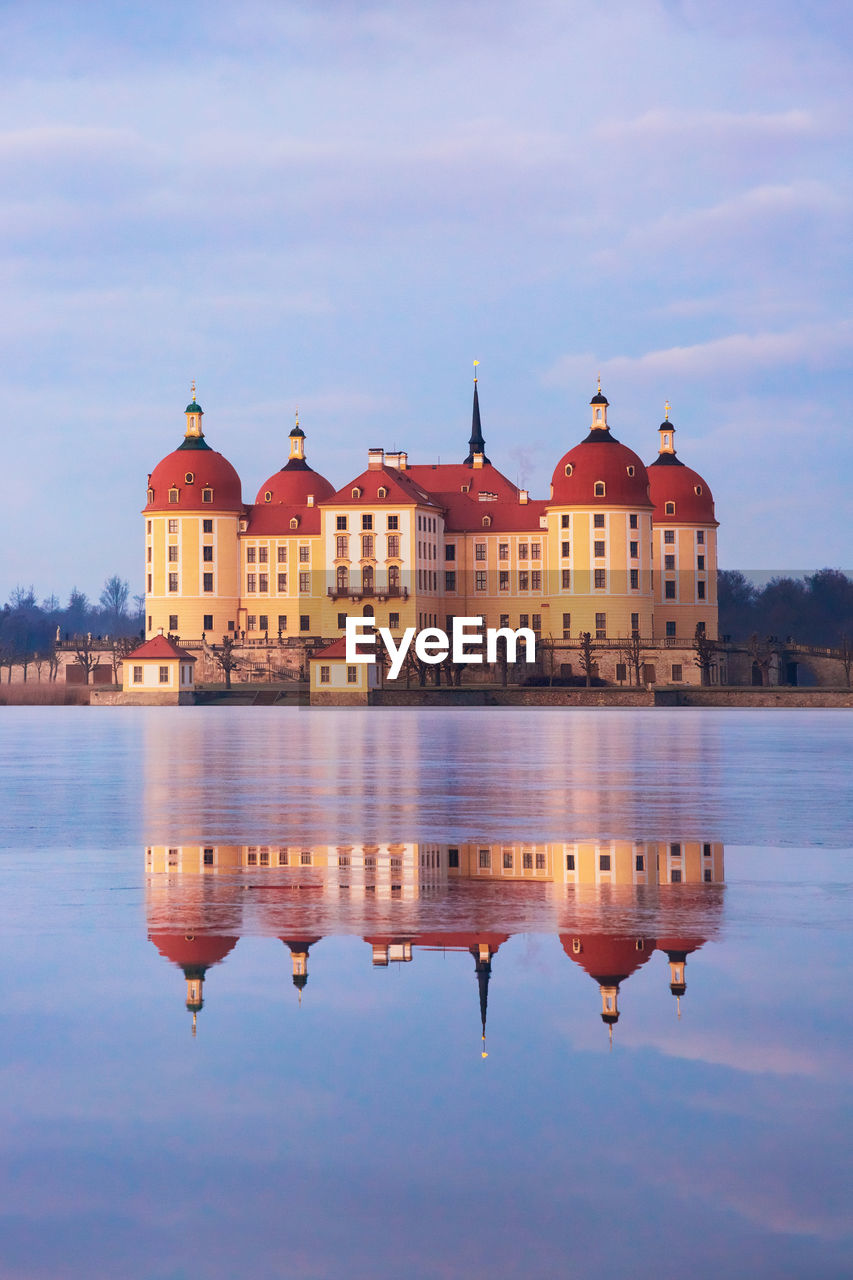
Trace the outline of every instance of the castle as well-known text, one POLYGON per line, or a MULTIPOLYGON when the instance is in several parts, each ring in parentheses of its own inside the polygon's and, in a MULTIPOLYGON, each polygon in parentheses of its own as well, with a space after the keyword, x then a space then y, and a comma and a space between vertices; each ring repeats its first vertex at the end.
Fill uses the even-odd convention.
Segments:
MULTIPOLYGON (((476 376, 468 454, 459 463, 411 464, 406 453, 369 448, 367 468, 338 490, 307 462, 305 434, 298 422, 289 435, 289 460, 260 486, 253 503, 244 502, 240 477, 229 461, 206 442, 194 386, 183 441, 149 474, 145 509, 146 638, 163 631, 187 643, 230 637, 247 644, 334 640, 343 635, 348 614, 368 615, 393 632, 430 626, 449 628, 455 616, 480 616, 490 627, 530 627, 539 638, 568 645, 586 631, 599 644, 637 636, 650 646, 689 649, 697 632, 717 639, 716 522, 712 494, 705 480, 677 458, 668 407, 659 429, 659 455, 648 465, 610 432, 607 400, 600 387, 592 398, 589 432, 556 462, 549 497, 536 499, 510 481, 486 456, 476 376)), ((698 680, 678 663, 664 673, 667 679, 698 680)))

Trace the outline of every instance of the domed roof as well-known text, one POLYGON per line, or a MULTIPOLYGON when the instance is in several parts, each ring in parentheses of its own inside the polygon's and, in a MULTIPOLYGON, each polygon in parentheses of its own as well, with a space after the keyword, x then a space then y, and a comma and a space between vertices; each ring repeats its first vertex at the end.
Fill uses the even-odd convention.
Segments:
POLYGON ((309 496, 313 496, 315 506, 335 493, 334 486, 320 474, 313 470, 303 458, 291 458, 285 466, 273 475, 260 487, 255 501, 255 505, 284 504, 295 506, 305 506, 309 496))
POLYGON ((186 450, 183 445, 168 455, 155 467, 148 480, 149 498, 144 511, 167 511, 176 513, 181 511, 234 512, 241 510, 243 506, 240 478, 233 466, 222 454, 211 449, 202 440, 202 445, 186 450), (202 490, 211 490, 210 501, 205 500, 202 490), (177 490, 177 501, 170 501, 170 493, 177 490))
POLYGON ((597 506, 605 507, 620 506, 646 507, 650 505, 647 470, 639 456, 612 436, 609 429, 593 429, 586 438, 561 458, 553 473, 550 505, 597 506), (604 493, 596 493, 597 482, 604 482, 604 493))
POLYGON ((579 937, 580 950, 576 951, 573 946, 574 938, 568 935, 561 936, 562 945, 568 956, 580 965, 601 985, 617 985, 633 973, 650 959, 655 949, 654 940, 588 934, 579 937))
POLYGON ((648 474, 651 499, 655 509, 653 519, 655 523, 680 524, 716 524, 714 501, 706 481, 696 472, 682 463, 673 452, 660 454, 648 468, 648 474), (666 514, 666 502, 674 502, 674 513, 666 514))
POLYGON ((238 937, 207 934, 158 932, 149 934, 149 939, 155 945, 162 956, 181 967, 204 968, 220 962, 231 952, 236 945, 238 937))

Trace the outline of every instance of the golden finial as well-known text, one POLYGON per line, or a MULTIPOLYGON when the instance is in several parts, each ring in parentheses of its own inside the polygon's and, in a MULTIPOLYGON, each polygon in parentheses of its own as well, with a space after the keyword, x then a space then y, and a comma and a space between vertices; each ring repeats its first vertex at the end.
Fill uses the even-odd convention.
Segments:
POLYGON ((192 1035, 194 1039, 197 1033, 197 1016, 196 1011, 193 1011, 192 1018, 192 1035))
POLYGON ((677 996, 676 1000, 677 1008, 677 1017, 679 1021, 681 1018, 680 997, 681 996, 677 996))
POLYGON ((600 395, 601 392, 601 381, 600 370, 597 376, 597 390, 600 395))
POLYGON ((475 369, 474 382, 478 382, 478 377, 477 371, 480 361, 476 359, 473 361, 474 371, 475 369))
POLYGON ((665 403, 665 421, 669 421, 669 415, 671 410, 671 406, 668 400, 665 403))
POLYGON ((191 383, 191 401, 195 403, 196 395, 196 383, 194 378, 191 383))

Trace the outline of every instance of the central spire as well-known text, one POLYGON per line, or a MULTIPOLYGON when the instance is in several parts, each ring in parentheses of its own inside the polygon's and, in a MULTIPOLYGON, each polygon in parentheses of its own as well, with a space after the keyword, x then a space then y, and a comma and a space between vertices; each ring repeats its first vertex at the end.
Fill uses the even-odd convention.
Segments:
POLYGON ((475 371, 471 435, 469 441, 469 453, 463 465, 474 467, 476 458, 480 459, 479 465, 490 464, 488 459, 485 455, 485 444, 482 432, 479 405, 477 368, 480 362, 475 359, 474 366, 475 371))

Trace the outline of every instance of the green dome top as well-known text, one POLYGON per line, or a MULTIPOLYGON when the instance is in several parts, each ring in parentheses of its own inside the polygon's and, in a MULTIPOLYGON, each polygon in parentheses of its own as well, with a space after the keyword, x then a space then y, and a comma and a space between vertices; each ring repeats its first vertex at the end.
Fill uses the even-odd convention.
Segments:
POLYGON ((195 413, 202 414, 203 411, 200 405, 194 400, 187 405, 185 412, 188 413, 195 413))

